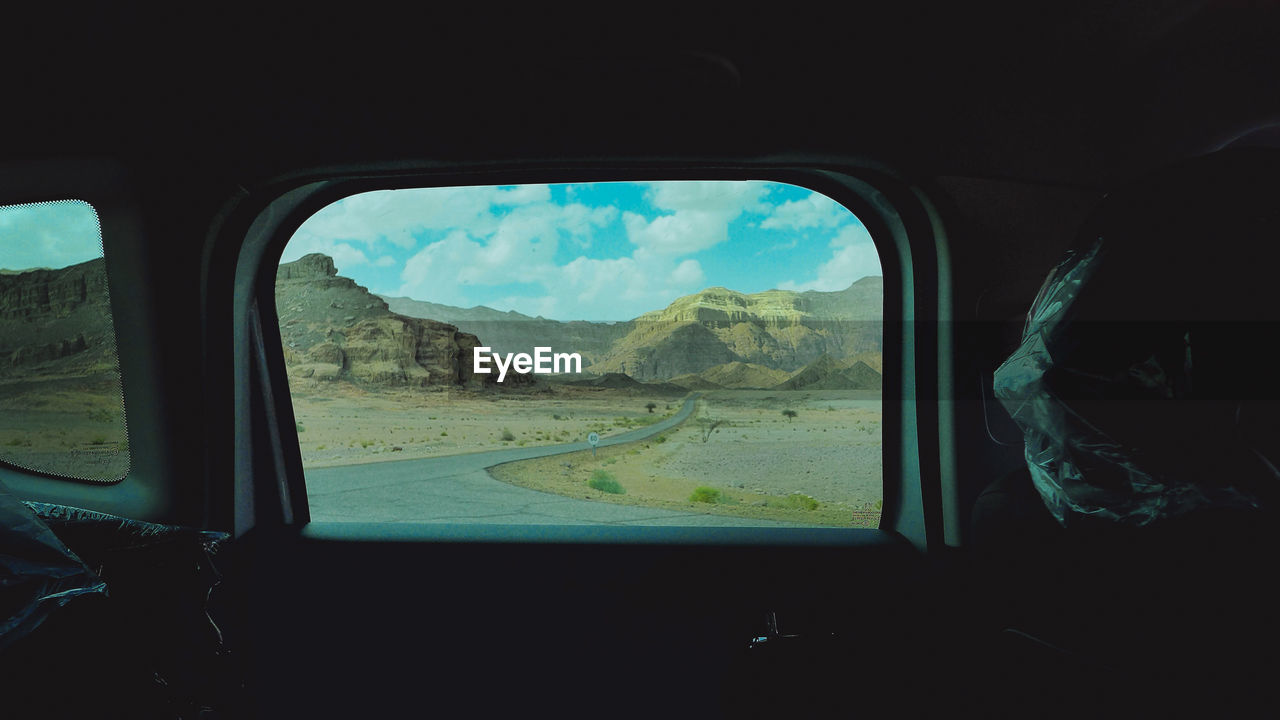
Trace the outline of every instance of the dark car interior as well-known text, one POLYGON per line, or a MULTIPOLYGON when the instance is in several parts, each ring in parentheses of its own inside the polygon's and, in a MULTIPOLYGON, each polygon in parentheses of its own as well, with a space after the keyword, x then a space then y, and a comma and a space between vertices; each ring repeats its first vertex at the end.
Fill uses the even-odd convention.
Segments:
POLYGON ((250 7, 17 10, 6 34, 0 205, 82 198, 100 214, 132 463, 119 483, 82 483, 0 462, 0 617, 0 665, 0 714, 8 718, 579 717, 1236 717, 1274 714, 1278 634, 1273 571, 1280 458, 1280 382, 1275 371, 1277 241, 1280 237, 1280 6, 1269 1, 1074 2, 1070 3, 862 3, 819 8, 634 8, 250 7), (815 189, 853 210, 876 241, 884 271, 884 502, 879 528, 755 529, 312 522, 272 296, 281 249, 302 220, 334 200, 368 189, 677 179, 769 179, 815 189), (33 578, 57 577, 85 594, 32 591, 33 578))

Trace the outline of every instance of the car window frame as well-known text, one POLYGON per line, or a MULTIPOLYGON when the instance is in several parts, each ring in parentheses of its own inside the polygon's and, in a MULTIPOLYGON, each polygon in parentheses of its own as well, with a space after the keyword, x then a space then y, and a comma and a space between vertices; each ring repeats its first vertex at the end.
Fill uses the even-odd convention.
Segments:
MULTIPOLYGON (((946 425, 937 401, 948 359, 939 317, 948 310, 938 291, 948 286, 937 277, 945 268, 945 235, 925 193, 890 170, 876 166, 809 162, 759 163, 582 164, 578 166, 455 168, 433 170, 299 174, 257 191, 247 191, 229 205, 224 226, 215 236, 223 249, 224 269, 234 266, 231 317, 235 379, 235 434, 234 491, 225 494, 222 512, 238 536, 257 526, 304 528, 311 534, 361 535, 355 528, 331 528, 344 523, 309 523, 305 484, 274 306, 275 267, 292 233, 318 210, 342 198, 368 191, 426 187, 655 180, 757 180, 783 182, 817 191, 844 205, 863 222, 880 252, 885 288, 885 367, 898 369, 884 375, 884 504, 879 532, 899 534, 921 549, 943 542, 942 482, 946 425)), ((423 522, 410 534, 427 539, 437 532, 457 540, 457 527, 423 522)), ((517 538, 522 533, 497 526, 473 526, 476 538, 517 538)), ((758 528, 752 543, 767 545, 780 542, 785 529, 758 528)), ((635 542, 634 534, 617 532, 615 542, 635 542)), ((703 540, 714 544, 714 528, 707 528, 703 540)), ((366 532, 379 536, 381 524, 370 524, 366 532)), ((608 537, 608 533, 592 532, 593 542, 608 537)), ((864 530, 835 528, 836 534, 864 530)))

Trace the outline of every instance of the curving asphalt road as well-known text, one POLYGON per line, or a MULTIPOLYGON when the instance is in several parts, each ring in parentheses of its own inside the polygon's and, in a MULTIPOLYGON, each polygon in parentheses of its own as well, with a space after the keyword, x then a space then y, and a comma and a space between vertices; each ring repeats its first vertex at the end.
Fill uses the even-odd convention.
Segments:
MULTIPOLYGON (((513 448, 469 454, 308 469, 305 474, 312 520, 319 521, 488 523, 513 524, 543 524, 800 527, 799 524, 656 509, 571 498, 513 486, 494 479, 486 470, 500 464, 591 449, 586 441, 574 443, 524 448, 513 448)), ((644 440, 679 424, 691 415, 700 393, 693 393, 673 417, 639 429, 601 438, 598 448, 644 440)))

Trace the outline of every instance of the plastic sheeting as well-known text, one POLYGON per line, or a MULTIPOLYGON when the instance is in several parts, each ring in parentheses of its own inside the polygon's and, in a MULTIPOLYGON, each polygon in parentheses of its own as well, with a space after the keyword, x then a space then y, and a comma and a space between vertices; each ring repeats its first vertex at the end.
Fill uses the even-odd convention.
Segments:
MULTIPOLYGON (((994 393, 1024 433, 1025 458, 1037 490, 1057 522, 1067 526, 1075 516, 1090 516, 1137 526, 1180 516, 1201 508, 1258 508, 1257 495, 1248 489, 1262 483, 1280 484, 1280 473, 1264 451, 1248 442, 1239 407, 1197 395, 1196 358, 1203 349, 1193 323, 1161 321, 1143 322, 1134 317, 1134 308, 1158 308, 1159 296, 1090 292, 1112 249, 1101 239, 1086 250, 1072 253, 1048 276, 1028 314, 1021 345, 995 372, 994 393), (1114 297, 1136 297, 1133 303, 1114 302, 1114 297)), ((1136 286, 1145 278, 1129 278, 1136 286)))
POLYGON ((0 494, 0 615, 5 633, 0 639, 0 672, 5 688, 0 713, 15 717, 126 717, 143 719, 206 718, 243 707, 243 671, 237 654, 232 653, 211 615, 216 609, 214 590, 222 580, 211 559, 229 537, 224 533, 144 522, 77 508, 17 500, 0 494), (56 612, 52 610, 76 597, 85 597, 56 612))
MULTIPOLYGON (((83 509, 44 503, 18 501, 0 487, 0 648, 35 629, 54 609, 81 595, 108 592, 108 585, 66 543, 77 545, 84 552, 118 556, 122 552, 144 552, 154 555, 166 546, 174 546, 176 555, 186 547, 194 545, 211 555, 229 536, 225 533, 143 522, 83 509)), ((102 564, 102 558, 90 558, 96 564, 102 564)), ((216 575, 210 582, 216 585, 216 575)))
POLYGON ((32 508, 14 498, 0 486, 0 649, 35 629, 52 611, 81 595, 104 592, 107 585, 78 558, 38 516, 32 508))

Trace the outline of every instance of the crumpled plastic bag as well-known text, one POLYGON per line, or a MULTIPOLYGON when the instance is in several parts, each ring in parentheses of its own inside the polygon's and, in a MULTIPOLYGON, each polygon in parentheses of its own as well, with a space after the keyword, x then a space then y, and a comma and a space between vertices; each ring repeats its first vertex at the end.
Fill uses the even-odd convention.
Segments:
POLYGON ((0 485, 0 649, 31 632, 55 609, 82 595, 106 592, 106 584, 41 520, 33 509, 15 498, 0 485))
POLYGON ((1020 346, 995 372, 994 393, 1024 434, 1026 461, 1036 488, 1052 515, 1065 527, 1076 516, 1088 516, 1138 526, 1205 508, 1241 509, 1261 506, 1252 489, 1264 483, 1280 486, 1279 460, 1253 442, 1242 406, 1197 393, 1196 361, 1205 337, 1218 337, 1203 324, 1176 321, 1184 310, 1173 292, 1162 317, 1142 321, 1142 314, 1160 306, 1162 296, 1144 297, 1108 316, 1094 296, 1087 314, 1080 311, 1081 298, 1108 260, 1109 246, 1102 238, 1086 250, 1073 252, 1050 273, 1029 311, 1020 346))

